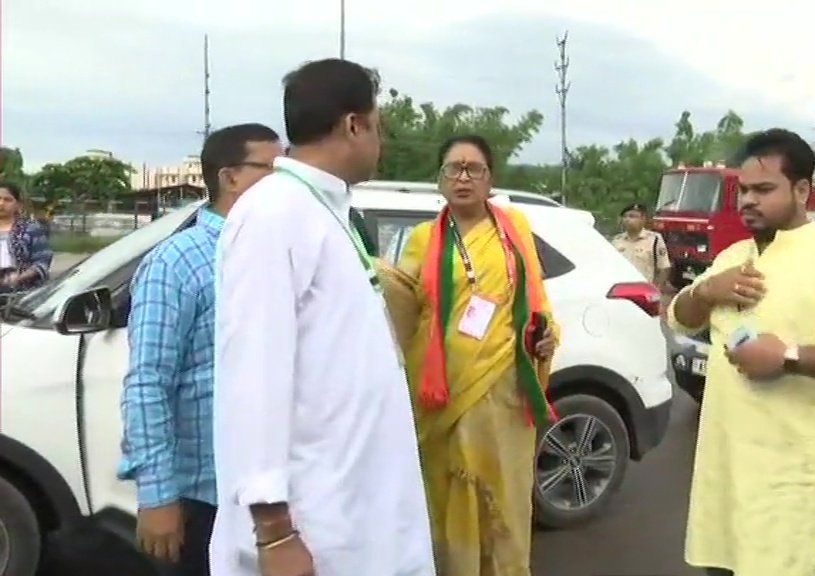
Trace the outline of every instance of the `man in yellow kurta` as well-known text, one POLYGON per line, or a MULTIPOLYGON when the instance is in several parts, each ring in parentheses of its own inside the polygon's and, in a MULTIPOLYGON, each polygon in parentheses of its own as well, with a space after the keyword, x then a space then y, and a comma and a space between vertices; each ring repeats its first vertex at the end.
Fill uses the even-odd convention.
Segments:
POLYGON ((741 576, 810 576, 815 574, 815 321, 815 224, 808 222, 806 207, 815 168, 815 155, 808 144, 792 132, 772 130, 755 135, 745 145, 737 200, 743 221, 753 233, 753 239, 738 242, 721 253, 708 271, 676 296, 668 311, 669 323, 673 329, 690 333, 710 326, 711 344, 693 478, 685 557, 689 564, 708 568, 708 573, 741 576))

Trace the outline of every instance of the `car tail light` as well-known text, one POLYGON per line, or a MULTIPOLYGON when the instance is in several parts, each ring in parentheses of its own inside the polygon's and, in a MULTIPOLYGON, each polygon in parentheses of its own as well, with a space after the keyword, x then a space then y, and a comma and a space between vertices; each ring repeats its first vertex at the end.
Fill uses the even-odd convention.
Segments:
POLYGON ((613 286, 606 297, 613 299, 622 299, 629 300, 651 316, 656 317, 660 315, 661 292, 653 284, 645 282, 634 282, 630 283, 620 283, 613 286))

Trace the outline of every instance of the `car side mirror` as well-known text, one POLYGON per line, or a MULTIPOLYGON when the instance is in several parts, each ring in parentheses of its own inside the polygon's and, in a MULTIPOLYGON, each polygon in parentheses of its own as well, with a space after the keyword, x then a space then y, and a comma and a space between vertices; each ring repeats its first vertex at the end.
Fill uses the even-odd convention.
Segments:
POLYGON ((120 303, 119 301, 112 311, 111 320, 111 328, 125 328, 128 326, 129 316, 131 305, 131 299, 129 293, 120 303))
POLYGON ((89 333, 106 330, 110 327, 111 322, 112 304, 111 291, 106 287, 101 287, 74 295, 66 300, 59 311, 55 325, 56 330, 61 334, 76 334, 89 333))

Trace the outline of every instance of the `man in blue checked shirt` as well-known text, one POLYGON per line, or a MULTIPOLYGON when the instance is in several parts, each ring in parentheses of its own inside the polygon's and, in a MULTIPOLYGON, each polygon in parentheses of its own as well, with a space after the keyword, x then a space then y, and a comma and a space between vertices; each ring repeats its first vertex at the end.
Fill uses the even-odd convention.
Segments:
POLYGON ((167 575, 209 575, 208 547, 216 509, 216 491, 212 439, 213 350, 215 311, 214 265, 216 245, 225 218, 239 195, 272 171, 273 161, 283 151, 277 134, 270 128, 256 123, 226 127, 208 136, 201 154, 203 175, 211 201, 199 211, 195 225, 168 238, 145 257, 135 275, 131 289, 131 310, 128 324, 130 351, 129 370, 125 378, 122 405, 124 425, 123 458, 119 472, 120 479, 135 479, 138 490, 138 541, 145 552, 162 561, 167 575))

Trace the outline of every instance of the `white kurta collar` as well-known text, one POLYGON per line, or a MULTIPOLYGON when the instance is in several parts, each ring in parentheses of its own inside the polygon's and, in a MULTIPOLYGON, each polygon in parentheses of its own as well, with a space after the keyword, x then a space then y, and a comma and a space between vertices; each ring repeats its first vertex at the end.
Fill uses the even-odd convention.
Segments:
POLYGON ((273 165, 293 172, 304 179, 323 193, 333 209, 347 218, 347 213, 350 207, 350 192, 347 183, 334 175, 310 165, 289 157, 277 157, 273 165))

